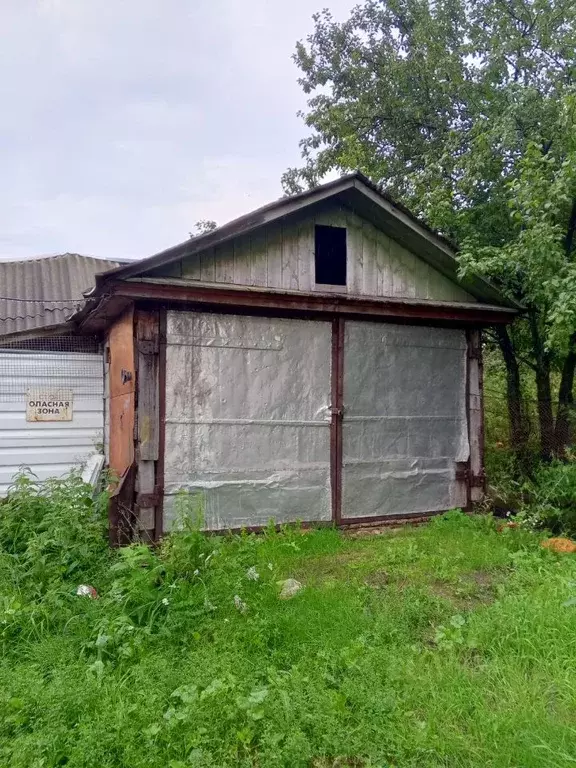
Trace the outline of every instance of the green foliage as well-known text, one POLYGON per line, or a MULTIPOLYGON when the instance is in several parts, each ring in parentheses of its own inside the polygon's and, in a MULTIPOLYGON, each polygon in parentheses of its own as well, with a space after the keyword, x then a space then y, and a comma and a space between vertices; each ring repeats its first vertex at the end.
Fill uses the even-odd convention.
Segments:
MULTIPOLYGON (((305 121, 312 134, 301 142, 304 167, 287 171, 282 180, 288 194, 318 183, 328 172, 359 169, 459 245, 462 279, 475 272, 495 281, 507 296, 526 307, 528 314, 511 333, 503 331, 495 338, 506 362, 511 389, 507 394, 514 412, 529 374, 539 378, 540 454, 562 456, 571 441, 568 417, 573 410, 572 384, 576 361, 576 270, 574 252, 576 225, 576 5, 570 0, 512 0, 506 3, 499 0, 362 0, 343 23, 336 22, 328 10, 316 15, 314 32, 297 46, 295 59, 301 71, 300 85, 309 97, 305 121), (549 404, 552 394, 551 377, 561 372, 563 385, 559 387, 557 415, 553 417, 549 404), (527 368, 514 372, 519 360, 527 361, 527 368)), ((522 428, 512 424, 511 444, 520 454, 527 451, 522 428)), ((517 473, 524 461, 515 461, 517 473)))
POLYGON ((565 533, 572 536, 576 536, 576 462, 571 460, 562 462, 555 461, 548 465, 540 465, 535 471, 531 480, 525 483, 524 490, 527 501, 522 517, 531 527, 548 529, 553 533, 565 533))
MULTIPOLYGON (((505 498, 509 495, 516 496, 522 479, 518 477, 517 462, 519 446, 512 441, 509 428, 509 420, 506 392, 506 373, 501 356, 491 343, 487 343, 483 352, 483 379, 485 454, 485 468, 490 486, 496 488, 505 498)), ((524 434, 524 441, 522 447, 522 466, 530 471, 541 463, 541 456, 538 423, 538 410, 537 393, 534 380, 530 375, 530 371, 526 365, 522 366, 523 383, 522 398, 520 404, 524 434)), ((554 391, 557 391, 557 377, 553 377, 554 391)))
MULTIPOLYGON (((6 550, 5 543, 20 553, 34 549, 33 520, 48 509, 58 530, 69 518, 74 533, 67 535, 69 549, 84 551, 87 535, 75 521, 98 519, 98 503, 88 506, 73 477, 53 490, 62 511, 59 519, 50 491, 2 504, 2 549, 0 559, 0 628, 12 627, 0 663, 0 764, 15 768, 55 768, 66 764, 84 768, 157 767, 332 768, 345 765, 373 768, 384 766, 569 766, 576 760, 572 735, 576 685, 572 641, 576 628, 576 611, 573 606, 576 560, 542 551, 537 535, 522 529, 498 533, 491 519, 451 512, 427 526, 400 529, 378 536, 351 538, 332 528, 306 532, 295 526, 254 535, 212 537, 201 534, 196 523, 182 528, 154 550, 136 545, 105 554, 100 536, 92 537, 91 553, 71 575, 63 568, 39 592, 29 571, 32 563, 6 550), (277 580, 296 577, 305 587, 292 600, 279 600, 277 580), (77 582, 93 583, 99 599, 75 596, 77 582), (20 511, 28 518, 26 533, 17 534, 20 511)), ((189 509, 196 500, 183 497, 182 504, 189 509)), ((68 563, 66 550, 56 555, 68 563)))
POLYGON ((530 141, 544 138, 549 126, 558 123, 559 101, 571 88, 575 56, 575 8, 569 0, 555 0, 554 4, 515 0, 513 4, 489 0, 467 3, 457 0, 405 0, 365 0, 354 8, 346 21, 338 24, 327 10, 314 16, 315 32, 297 46, 295 59, 302 73, 300 85, 310 97, 305 122, 314 133, 301 143, 305 167, 289 171, 283 180, 288 193, 302 184, 315 184, 327 171, 359 168, 422 213, 432 212, 437 225, 454 232, 454 211, 467 213, 458 224, 458 234, 480 228, 497 245, 510 224, 502 198, 503 185, 516 175, 515 164, 530 141))
POLYGON ((510 295, 520 300, 528 307, 537 311, 542 318, 542 329, 547 345, 564 353, 568 350, 570 336, 576 327, 576 269, 571 252, 567 252, 567 235, 573 202, 576 196, 576 104, 574 94, 568 93, 558 104, 557 123, 548 127, 547 140, 542 135, 527 142, 523 154, 516 164, 516 175, 503 187, 511 221, 507 241, 499 244, 487 244, 482 229, 476 229, 462 241, 461 268, 463 274, 473 270, 495 279, 508 290, 510 295))
POLYGON ((197 237, 201 235, 206 234, 216 229, 218 225, 215 221, 211 220, 205 220, 203 219, 196 222, 194 226, 194 232, 190 234, 190 238, 197 237))
POLYGON ((105 538, 106 528, 105 506, 107 497, 103 492, 94 501, 91 487, 83 483, 78 473, 66 479, 51 479, 42 484, 37 483, 32 474, 26 471, 18 476, 7 499, 0 507, 0 550, 5 558, 10 558, 18 563, 20 572, 25 575, 23 582, 38 594, 46 592, 55 584, 76 579, 80 573, 90 576, 92 570, 108 558, 108 550, 105 538))

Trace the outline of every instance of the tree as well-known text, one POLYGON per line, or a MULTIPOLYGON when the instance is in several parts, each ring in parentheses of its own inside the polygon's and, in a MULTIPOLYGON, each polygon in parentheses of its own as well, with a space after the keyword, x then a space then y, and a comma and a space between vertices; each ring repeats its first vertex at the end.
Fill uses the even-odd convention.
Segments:
POLYGON ((201 219, 196 222, 194 226, 194 232, 189 233, 190 239, 207 233, 212 231, 216 229, 218 225, 215 221, 211 220, 207 220, 201 219))
POLYGON ((520 448, 525 440, 522 423, 522 361, 533 369, 538 395, 542 456, 562 454, 571 439, 570 420, 576 359, 576 325, 574 247, 576 216, 575 139, 576 5, 570 0, 364 0, 344 23, 336 23, 328 11, 315 15, 315 30, 306 42, 298 43, 295 59, 302 72, 300 83, 310 98, 304 120, 313 133, 301 142, 304 167, 288 170, 282 180, 288 194, 317 183, 328 171, 359 169, 460 244, 462 270, 475 269, 498 283, 510 296, 525 304, 528 313, 512 332, 502 328, 495 339, 506 365, 511 444, 520 448), (552 408, 553 372, 560 377, 556 421, 552 408))

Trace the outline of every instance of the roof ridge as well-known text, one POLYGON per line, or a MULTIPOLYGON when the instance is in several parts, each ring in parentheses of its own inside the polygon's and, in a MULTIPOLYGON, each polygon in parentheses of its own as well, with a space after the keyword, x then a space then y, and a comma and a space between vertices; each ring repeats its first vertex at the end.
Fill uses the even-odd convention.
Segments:
POLYGON ((71 257, 76 256, 82 259, 88 259, 98 261, 108 261, 117 262, 117 259, 107 259, 103 257, 98 257, 90 255, 86 255, 74 252, 63 252, 65 253, 53 254, 44 256, 40 256, 21 259, 0 259, 0 267, 4 264, 18 264, 25 263, 42 262, 59 259, 66 257, 71 257))

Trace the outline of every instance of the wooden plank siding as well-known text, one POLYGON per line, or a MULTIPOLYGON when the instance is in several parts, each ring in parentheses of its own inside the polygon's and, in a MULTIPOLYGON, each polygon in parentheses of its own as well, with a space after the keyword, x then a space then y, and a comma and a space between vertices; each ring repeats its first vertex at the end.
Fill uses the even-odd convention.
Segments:
POLYGON ((134 328, 133 311, 131 307, 109 329, 106 346, 109 357, 108 368, 108 430, 109 434, 108 463, 114 479, 120 479, 131 465, 134 460, 135 381, 134 328))
POLYGON ((484 455, 483 434, 483 386, 482 363, 482 346, 480 330, 470 330, 468 334, 468 377, 470 462, 471 502, 479 502, 483 498, 485 489, 483 459, 484 455))
POLYGON ((164 270, 160 268, 153 271, 156 276, 180 276, 192 281, 212 282, 216 284, 254 286, 306 292, 325 290, 325 286, 316 288, 314 278, 314 228, 316 224, 345 227, 347 231, 347 285, 330 287, 331 292, 361 296, 404 298, 443 301, 476 302, 474 298, 458 285, 434 269, 426 262, 389 237, 382 231, 347 208, 335 206, 315 214, 273 223, 250 234, 242 235, 203 253, 186 258, 164 270))
POLYGON ((155 537, 155 510, 159 501, 156 497, 156 467, 160 454, 159 359, 159 312, 138 310, 136 316, 137 392, 137 448, 136 455, 137 461, 136 492, 137 520, 140 538, 145 541, 152 541, 155 537))

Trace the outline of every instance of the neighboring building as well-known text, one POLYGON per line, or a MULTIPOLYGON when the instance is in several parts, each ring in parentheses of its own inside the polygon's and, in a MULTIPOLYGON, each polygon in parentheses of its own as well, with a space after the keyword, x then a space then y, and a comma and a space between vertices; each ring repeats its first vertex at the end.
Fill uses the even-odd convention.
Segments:
POLYGON ((109 462, 121 479, 115 504, 133 512, 142 537, 158 538, 174 522, 176 493, 185 488, 201 501, 207 529, 261 526, 269 520, 348 523, 415 516, 472 505, 483 493, 481 327, 512 322, 518 308, 481 277, 458 278, 454 247, 357 173, 294 197, 282 199, 217 229, 144 260, 99 276, 85 308, 74 318, 82 333, 105 334, 109 367, 109 462))
POLYGON ((29 467, 41 481, 52 476, 61 476, 99 450, 103 443, 103 360, 99 338, 92 336, 79 337, 68 318, 84 305, 83 293, 93 286, 95 274, 118 267, 120 263, 72 254, 12 262, 0 261, 0 496, 5 495, 15 474, 21 466, 29 467))

